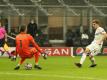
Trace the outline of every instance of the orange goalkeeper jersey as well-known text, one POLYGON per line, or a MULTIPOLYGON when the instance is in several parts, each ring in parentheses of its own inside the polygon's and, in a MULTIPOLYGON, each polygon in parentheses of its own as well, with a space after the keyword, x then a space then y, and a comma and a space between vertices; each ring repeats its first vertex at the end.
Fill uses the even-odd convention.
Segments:
POLYGON ((34 40, 32 36, 23 32, 19 34, 16 36, 16 51, 20 56, 24 56, 23 57, 28 55, 31 54, 30 51, 31 47, 30 46, 31 43, 41 54, 42 52, 42 50, 40 48, 34 40))

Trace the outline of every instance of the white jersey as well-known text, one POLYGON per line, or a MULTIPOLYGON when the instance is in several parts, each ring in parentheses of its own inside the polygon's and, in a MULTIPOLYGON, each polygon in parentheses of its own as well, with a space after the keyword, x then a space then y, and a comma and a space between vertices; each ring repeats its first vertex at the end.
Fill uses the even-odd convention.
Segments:
POLYGON ((104 29, 102 27, 98 27, 95 32, 94 40, 91 42, 95 44, 102 45, 103 44, 103 40, 102 40, 104 36, 102 33, 106 33, 104 29))
POLYGON ((103 33, 106 33, 104 29, 102 27, 98 27, 95 32, 94 40, 93 40, 91 44, 86 47, 87 48, 90 50, 92 56, 93 54, 93 56, 96 55, 101 52, 102 45, 103 43, 103 37, 104 37, 103 33))

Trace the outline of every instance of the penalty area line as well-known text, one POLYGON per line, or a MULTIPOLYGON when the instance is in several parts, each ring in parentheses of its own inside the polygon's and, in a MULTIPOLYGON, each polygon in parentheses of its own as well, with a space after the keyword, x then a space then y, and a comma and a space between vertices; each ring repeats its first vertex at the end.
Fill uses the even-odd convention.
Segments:
POLYGON ((72 76, 62 75, 56 75, 55 74, 53 75, 54 74, 50 75, 46 74, 48 75, 44 74, 41 75, 37 74, 33 74, 19 73, 15 73, 11 72, 13 73, 9 72, 0 72, 0 76, 5 75, 5 76, 8 75, 23 76, 25 76, 23 77, 28 76, 40 77, 44 77, 55 78, 60 78, 73 79, 77 79, 90 80, 107 80, 107 79, 104 79, 92 77, 86 77, 78 76, 74 76, 70 75, 72 76))

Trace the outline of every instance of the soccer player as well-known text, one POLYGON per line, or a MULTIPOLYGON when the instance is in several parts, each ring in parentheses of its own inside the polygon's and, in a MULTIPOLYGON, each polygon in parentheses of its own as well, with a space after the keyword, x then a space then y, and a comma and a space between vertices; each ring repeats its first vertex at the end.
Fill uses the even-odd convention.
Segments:
MULTIPOLYGON (((3 47, 6 41, 7 42, 7 34, 5 29, 4 26, 2 26, 2 23, 0 22, 0 47, 3 47)), ((11 58, 11 54, 3 48, 3 49, 0 49, 0 52, 3 53, 1 55, 3 55, 5 51, 9 55, 9 58, 11 58), (3 50, 4 49, 4 50, 3 50)))
POLYGON ((23 64, 24 61, 29 58, 35 57, 34 60, 35 58, 35 63, 34 68, 38 69, 42 69, 38 64, 39 57, 40 53, 43 54, 44 54, 43 57, 45 60, 47 58, 47 54, 42 51, 41 49, 34 40, 32 36, 31 35, 26 33, 27 31, 27 27, 25 26, 21 26, 20 31, 20 32, 16 37, 16 52, 20 57, 21 58, 18 64, 14 69, 17 70, 19 69, 21 64, 23 64), (30 47, 31 43, 34 47, 30 47))
POLYGON ((100 28, 100 21, 98 20, 93 20, 92 23, 93 28, 96 30, 95 33, 94 39, 90 45, 88 45, 83 53, 79 63, 75 63, 76 66, 80 68, 81 66, 82 68, 82 65, 86 58, 87 54, 89 54, 90 61, 93 63, 89 66, 91 67, 94 67, 98 64, 96 64, 94 56, 98 54, 98 52, 99 54, 102 47, 104 39, 107 38, 107 35, 105 31, 101 26, 100 28))

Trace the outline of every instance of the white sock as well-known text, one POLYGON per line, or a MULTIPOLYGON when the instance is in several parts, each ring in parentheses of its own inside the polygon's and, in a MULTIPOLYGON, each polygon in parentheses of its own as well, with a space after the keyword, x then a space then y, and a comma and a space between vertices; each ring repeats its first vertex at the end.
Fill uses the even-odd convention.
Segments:
POLYGON ((17 66, 20 66, 20 64, 17 64, 17 66))
POLYGON ((13 56, 13 58, 16 58, 16 56, 13 56))
POLYGON ((38 63, 35 64, 38 65, 38 63))
POLYGON ((85 53, 83 53, 80 61, 80 64, 83 64, 84 60, 85 62, 86 56, 88 54, 85 53))

